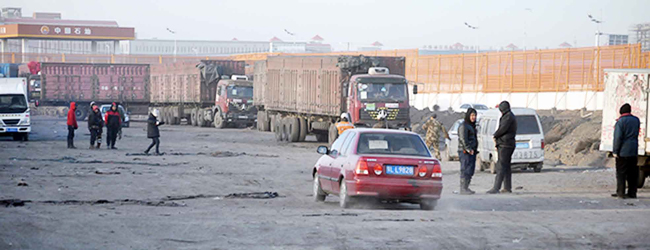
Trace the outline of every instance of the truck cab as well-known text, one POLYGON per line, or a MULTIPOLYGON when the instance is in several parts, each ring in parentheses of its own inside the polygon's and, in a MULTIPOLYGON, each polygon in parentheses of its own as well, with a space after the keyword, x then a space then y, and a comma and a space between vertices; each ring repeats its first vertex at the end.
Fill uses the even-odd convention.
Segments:
POLYGON ((29 134, 31 131, 30 110, 29 105, 27 79, 25 78, 4 78, 0 77, 0 136, 13 136, 13 140, 22 140, 27 141, 29 138, 29 134))
POLYGON ((257 110, 253 103, 253 82, 248 80, 247 76, 232 75, 231 79, 223 79, 218 82, 216 92, 215 105, 213 110, 215 127, 220 128, 224 128, 231 125, 238 126, 242 125, 251 126, 256 122, 257 116, 257 110))
POLYGON ((381 122, 380 115, 383 111, 386 115, 385 121, 388 128, 399 129, 410 129, 409 104, 409 95, 406 77, 399 75, 391 75, 388 68, 380 67, 370 67, 367 74, 358 74, 351 77, 347 96, 348 108, 353 124, 357 127, 371 127, 381 122))

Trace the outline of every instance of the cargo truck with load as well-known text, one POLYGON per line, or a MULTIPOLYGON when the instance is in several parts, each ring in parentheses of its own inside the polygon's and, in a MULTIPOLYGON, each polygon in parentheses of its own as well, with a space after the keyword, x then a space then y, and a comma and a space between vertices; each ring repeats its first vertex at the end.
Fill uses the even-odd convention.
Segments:
POLYGON ((78 120, 84 120, 90 112, 89 104, 93 101, 100 105, 117 102, 127 108, 127 112, 132 112, 138 114, 146 114, 149 103, 149 73, 150 68, 148 64, 100 64, 78 63, 29 63, 30 72, 29 77, 30 96, 40 109, 48 111, 43 113, 62 116, 66 114, 70 102, 77 102, 76 116, 78 120))
POLYGON ((151 105, 160 109, 161 119, 168 124, 177 125, 184 119, 192 126, 212 126, 219 128, 241 125, 254 125, 257 113, 255 108, 252 104, 253 90, 253 84, 245 75, 245 62, 241 61, 221 60, 202 60, 196 64, 188 62, 156 65, 152 66, 151 105))
POLYGON ((638 140, 638 149, 637 164, 639 168, 638 187, 640 188, 644 186, 645 179, 650 175, 650 138, 647 133, 648 129, 648 122, 650 103, 648 97, 650 90, 648 83, 650 74, 650 69, 604 69, 604 82, 605 86, 602 124, 601 129, 601 137, 600 150, 608 152, 610 156, 613 149, 613 139, 616 121, 619 116, 619 110, 622 105, 626 103, 630 104, 632 108, 632 115, 637 116, 640 121, 640 128, 638 140))
MULTIPOLYGON (((342 113, 348 113, 355 127, 372 127, 379 123, 384 127, 396 129, 410 129, 408 82, 405 77, 405 61, 403 57, 328 56, 273 56, 264 61, 256 62, 254 80, 254 102, 258 110, 258 129, 262 131, 275 131, 277 141, 288 141, 293 142, 304 141, 307 134, 314 134, 318 141, 331 143, 339 136, 335 124, 342 113)), ((417 92, 416 86, 413 93, 417 92)))

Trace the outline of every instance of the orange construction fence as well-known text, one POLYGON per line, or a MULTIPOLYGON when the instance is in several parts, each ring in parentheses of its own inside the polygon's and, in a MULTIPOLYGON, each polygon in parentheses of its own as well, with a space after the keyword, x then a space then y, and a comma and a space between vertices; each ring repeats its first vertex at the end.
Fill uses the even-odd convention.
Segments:
POLYGON ((0 62, 25 63, 30 61, 51 62, 102 63, 134 63, 155 64, 175 62, 193 62, 203 59, 226 59, 247 61, 247 72, 252 70, 254 61, 265 60, 268 56, 287 55, 355 55, 378 56, 403 56, 406 60, 406 77, 413 84, 419 84, 421 93, 465 93, 482 92, 487 93, 597 91, 603 91, 602 73, 605 68, 650 68, 650 52, 641 52, 640 44, 562 49, 493 52, 446 55, 420 55, 418 49, 387 50, 360 52, 338 52, 311 54, 263 53, 244 54, 225 57, 195 56, 105 55, 71 54, 42 54, 0 53, 0 62))

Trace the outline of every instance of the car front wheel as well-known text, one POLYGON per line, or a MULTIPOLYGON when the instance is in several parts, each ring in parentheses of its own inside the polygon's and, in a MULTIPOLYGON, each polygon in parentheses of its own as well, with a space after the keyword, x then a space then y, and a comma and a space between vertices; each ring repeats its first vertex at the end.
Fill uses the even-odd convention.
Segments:
POLYGON ((313 187, 313 191, 314 201, 318 202, 322 202, 324 201, 326 197, 326 193, 322 190, 319 178, 317 174, 314 176, 313 187))
POLYGON ((437 204, 437 200, 433 199, 428 199, 420 201, 420 206, 421 210, 434 210, 437 204))

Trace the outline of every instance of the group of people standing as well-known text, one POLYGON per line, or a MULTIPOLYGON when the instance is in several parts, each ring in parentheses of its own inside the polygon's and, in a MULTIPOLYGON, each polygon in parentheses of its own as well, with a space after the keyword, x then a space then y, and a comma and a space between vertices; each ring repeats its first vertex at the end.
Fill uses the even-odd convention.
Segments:
MULTIPOLYGON (((503 100, 498 107, 502 115, 499 123, 499 127, 493 135, 498 154, 498 158, 496 166, 496 176, 493 188, 486 192, 489 194, 506 193, 512 193, 511 174, 511 157, 514 152, 516 144, 515 138, 517 129, 517 124, 515 116, 511 111, 509 102, 503 100)), ((459 141, 458 148, 459 157, 461 166, 460 171, 460 194, 467 195, 476 193, 468 187, 475 172, 476 159, 476 155, 479 154, 476 123, 477 117, 477 111, 470 107, 465 114, 463 122, 459 125, 458 130, 459 141)), ((446 138, 449 139, 447 132, 442 123, 436 120, 436 115, 434 114, 431 119, 424 124, 423 129, 427 130, 426 141, 427 145, 433 150, 437 159, 440 159, 440 152, 438 144, 439 137, 439 133, 443 132, 446 138)))
MULTIPOLYGON (((117 103, 112 103, 110 108, 103 117, 100 109, 95 102, 91 102, 90 107, 91 111, 88 117, 88 127, 90 134, 90 145, 89 149, 97 149, 101 148, 103 129, 105 125, 107 132, 107 148, 113 149, 117 149, 115 146, 118 136, 121 132, 122 125, 124 114, 121 113, 117 103)), ((159 110, 155 109, 150 114, 148 119, 147 136, 152 139, 152 142, 145 152, 146 155, 155 146, 156 154, 160 154, 159 149, 159 131, 157 127, 165 123, 157 120, 159 110)), ((75 102, 71 102, 67 117, 68 136, 67 137, 68 148, 74 149, 74 132, 78 127, 75 110, 78 108, 75 102)))

